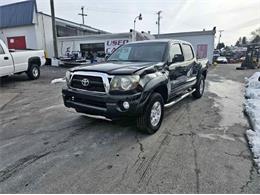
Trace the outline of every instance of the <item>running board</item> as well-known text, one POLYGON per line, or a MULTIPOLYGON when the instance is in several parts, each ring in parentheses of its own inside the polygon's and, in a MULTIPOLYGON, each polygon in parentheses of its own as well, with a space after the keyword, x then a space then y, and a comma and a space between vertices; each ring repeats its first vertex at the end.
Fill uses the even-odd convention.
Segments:
POLYGON ((188 92, 177 99, 172 101, 172 102, 169 103, 164 105, 165 108, 171 107, 172 106, 180 101, 191 94, 196 90, 194 88, 193 90, 188 92))

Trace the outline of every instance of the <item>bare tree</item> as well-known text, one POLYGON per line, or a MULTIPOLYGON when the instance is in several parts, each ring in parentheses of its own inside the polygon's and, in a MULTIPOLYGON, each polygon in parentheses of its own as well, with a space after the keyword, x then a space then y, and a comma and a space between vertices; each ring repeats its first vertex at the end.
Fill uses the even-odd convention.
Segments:
POLYGON ((251 39, 251 43, 260 43, 260 27, 255 30, 256 31, 251 32, 252 38, 251 39))

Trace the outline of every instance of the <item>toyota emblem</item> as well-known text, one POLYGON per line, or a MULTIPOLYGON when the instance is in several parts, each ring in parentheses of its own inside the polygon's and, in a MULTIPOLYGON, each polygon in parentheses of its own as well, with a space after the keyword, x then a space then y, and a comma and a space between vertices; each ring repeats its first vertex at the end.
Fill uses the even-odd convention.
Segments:
POLYGON ((85 78, 81 80, 82 85, 86 87, 89 85, 89 80, 85 78))

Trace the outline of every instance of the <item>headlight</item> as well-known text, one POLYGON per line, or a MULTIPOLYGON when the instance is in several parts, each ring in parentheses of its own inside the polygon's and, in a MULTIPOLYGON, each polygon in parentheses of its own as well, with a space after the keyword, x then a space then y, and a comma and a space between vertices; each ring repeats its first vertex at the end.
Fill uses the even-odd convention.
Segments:
POLYGON ((139 75, 133 75, 129 76, 115 76, 112 80, 110 84, 110 89, 111 91, 116 90, 126 91, 129 90, 134 89, 136 88, 138 84, 140 79, 139 75))
POLYGON ((66 73, 65 79, 66 77, 66 82, 69 83, 71 77, 71 73, 72 72, 68 71, 66 73))

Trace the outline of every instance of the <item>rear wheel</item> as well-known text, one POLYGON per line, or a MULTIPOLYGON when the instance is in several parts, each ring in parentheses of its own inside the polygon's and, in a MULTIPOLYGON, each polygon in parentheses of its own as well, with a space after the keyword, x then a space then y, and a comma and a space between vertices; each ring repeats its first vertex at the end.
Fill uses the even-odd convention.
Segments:
POLYGON ((198 98, 202 97, 203 93, 204 93, 205 85, 205 77, 202 75, 201 75, 198 80, 198 81, 195 86, 195 91, 192 93, 193 97, 198 98))
POLYGON ((38 79, 40 76, 40 69, 38 65, 34 64, 30 66, 27 72, 27 77, 28 75, 29 79, 34 80, 38 79))
POLYGON ((146 107, 142 115, 140 115, 137 119, 137 126, 138 128, 146 133, 151 134, 155 133, 160 127, 161 125, 164 113, 164 104, 162 96, 158 93, 153 93, 150 98, 146 107))

